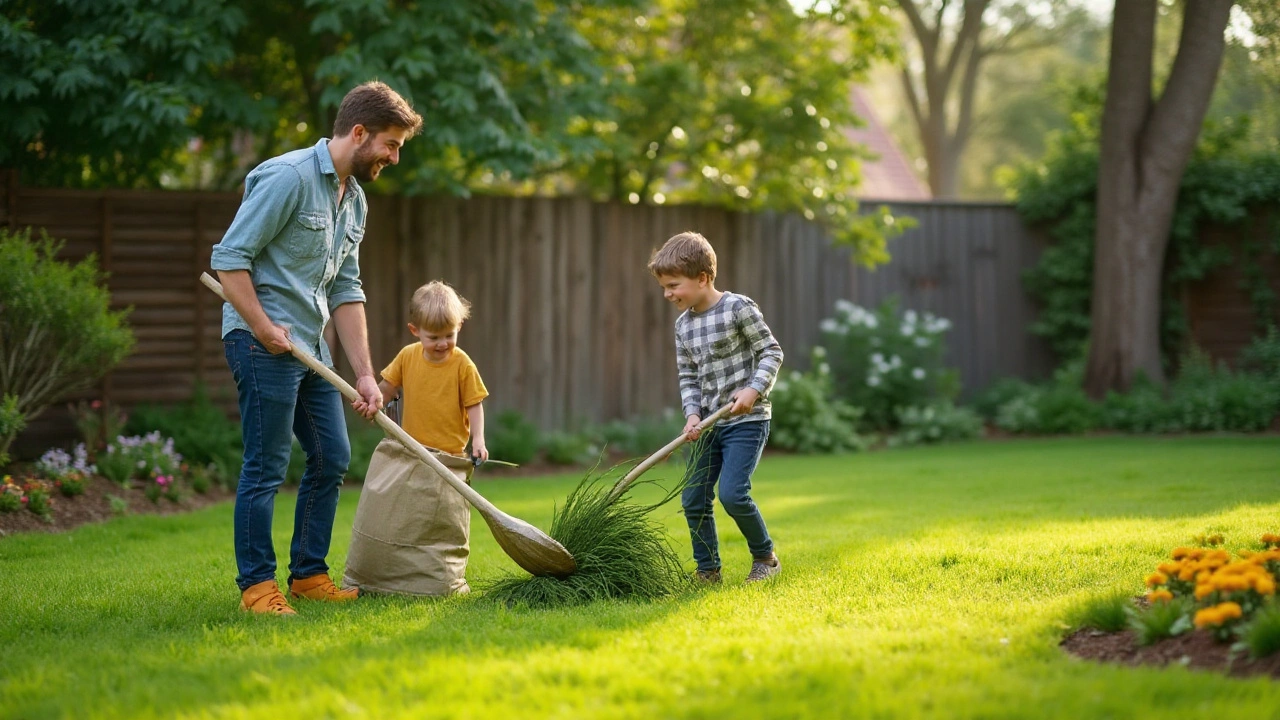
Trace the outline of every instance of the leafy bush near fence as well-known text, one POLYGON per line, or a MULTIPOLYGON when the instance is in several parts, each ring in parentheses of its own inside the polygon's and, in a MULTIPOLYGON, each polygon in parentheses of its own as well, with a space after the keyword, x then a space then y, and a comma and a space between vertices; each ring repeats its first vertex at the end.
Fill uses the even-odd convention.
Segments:
POLYGON ((0 439, 0 454, 7 452, 21 422, 33 420, 54 400, 86 389, 127 356, 134 344, 134 336, 124 321, 128 311, 110 311, 110 298, 94 256, 72 265, 56 259, 61 245, 42 232, 39 240, 31 240, 29 231, 13 232, 0 229, 0 357, 6 358, 0 373, 0 399, 15 397, 19 422, 8 419, 0 439))
POLYGON ((890 446, 907 446, 973 439, 979 437, 983 430, 983 419, 973 410, 955 405, 949 401, 940 401, 930 405, 916 407, 912 406, 897 409, 899 430, 887 440, 890 446))
POLYGON ((947 319, 911 310, 900 311, 896 300, 890 299, 872 312, 846 300, 836 301, 834 316, 823 320, 820 325, 831 369, 835 395, 861 411, 861 426, 867 430, 893 430, 899 425, 899 408, 928 406, 936 401, 954 400, 960 389, 958 371, 944 367, 945 346, 942 335, 952 326, 947 319))
POLYGON ((830 453, 865 449, 867 442, 855 430, 862 413, 834 395, 830 366, 826 361, 827 353, 823 347, 818 347, 813 350, 812 369, 807 372, 783 370, 771 393, 772 415, 769 443, 773 447, 801 453, 830 453))
POLYGON ((517 410, 511 409, 499 413, 491 422, 486 422, 486 443, 491 457, 518 464, 528 463, 536 457, 541 445, 541 434, 538 427, 517 410))
POLYGON ((1242 355, 1241 370, 1234 371, 1223 365, 1216 365, 1205 355, 1194 351, 1183 357, 1179 373, 1166 390, 1140 376, 1127 393, 1111 393, 1100 403, 1090 400, 1081 388, 1082 363, 1076 362, 1063 367, 1050 382, 1038 386, 1015 381, 997 383, 975 403, 994 424, 1008 432, 1032 434, 1076 434, 1099 428, 1136 433, 1208 432, 1213 431, 1256 432, 1269 428, 1280 414, 1280 374, 1276 370, 1275 332, 1256 339, 1242 355))

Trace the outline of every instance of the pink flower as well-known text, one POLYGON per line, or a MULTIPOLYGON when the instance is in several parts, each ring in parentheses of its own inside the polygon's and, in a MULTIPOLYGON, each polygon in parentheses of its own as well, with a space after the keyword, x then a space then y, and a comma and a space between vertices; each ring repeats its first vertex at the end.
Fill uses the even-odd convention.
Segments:
POLYGON ((101 400, 95 400, 90 403, 91 408, 96 409, 101 408, 102 404, 101 400))

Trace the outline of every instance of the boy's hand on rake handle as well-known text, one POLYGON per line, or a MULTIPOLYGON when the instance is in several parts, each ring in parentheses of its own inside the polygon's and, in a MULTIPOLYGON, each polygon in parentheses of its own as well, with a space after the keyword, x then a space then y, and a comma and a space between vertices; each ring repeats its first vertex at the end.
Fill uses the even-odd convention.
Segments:
POLYGON ((738 415, 749 413, 753 408, 759 397, 759 393, 753 388, 748 387, 740 390, 733 396, 731 408, 729 412, 730 415, 738 415))
POLYGON ((702 420, 699 415, 695 414, 689 416, 682 432, 685 438, 691 442, 696 441, 702 431, 698 426, 702 420))

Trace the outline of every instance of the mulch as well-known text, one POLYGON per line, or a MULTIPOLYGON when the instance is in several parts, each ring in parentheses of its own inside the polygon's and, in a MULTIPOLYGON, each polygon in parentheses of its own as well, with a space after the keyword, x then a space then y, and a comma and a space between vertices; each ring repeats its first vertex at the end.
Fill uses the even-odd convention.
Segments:
POLYGON ((107 520, 118 515, 112 510, 110 496, 118 497, 126 501, 128 514, 166 515, 195 510, 234 498, 234 492, 218 486, 211 486, 206 494, 197 494, 188 488, 178 504, 163 498, 154 504, 139 488, 124 488, 100 476, 94 476, 87 481, 84 494, 65 497, 55 491, 52 497, 52 517, 48 521, 25 509, 12 512, 0 512, 0 537, 23 532, 61 532, 89 523, 107 520))
POLYGON ((1132 666, 1182 666, 1190 669, 1220 672, 1235 677, 1267 676, 1280 679, 1280 653, 1257 659, 1250 658, 1247 651, 1231 651, 1231 643, 1218 642, 1208 630, 1195 630, 1146 646, 1139 645, 1134 631, 1106 632, 1085 627, 1070 634, 1060 643, 1060 647, 1071 655, 1088 660, 1132 666))

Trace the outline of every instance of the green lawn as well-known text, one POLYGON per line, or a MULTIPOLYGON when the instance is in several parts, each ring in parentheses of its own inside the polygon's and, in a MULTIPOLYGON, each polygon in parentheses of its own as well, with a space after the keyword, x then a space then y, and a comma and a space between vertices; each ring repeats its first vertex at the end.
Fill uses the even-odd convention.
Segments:
MULTIPOLYGON (((1144 577, 1169 550, 1206 531, 1222 532, 1233 549, 1280 530, 1280 437, 1184 439, 1115 438, 996 442, 834 457, 768 457, 756 476, 755 494, 780 550, 784 573, 774 584, 742 586, 749 563, 744 543, 729 519, 721 517, 726 585, 651 604, 603 604, 552 612, 508 610, 485 601, 482 593, 451 600, 363 599, 350 607, 299 605, 300 617, 290 620, 244 616, 236 608, 229 505, 179 517, 130 517, 64 534, 0 539, 0 718, 181 717, 242 718, 553 717, 1160 717, 1280 717, 1280 684, 1263 679, 1241 680, 1185 671, 1107 667, 1068 659, 1057 648, 1063 614, 1075 602, 1114 589, 1139 592, 1144 577)), ((577 477, 479 481, 477 488, 506 511, 543 527, 577 477)), ((470 578, 475 587, 515 568, 475 518, 470 578)), ((331 562, 338 573, 343 563, 357 497, 350 491, 340 507, 331 562)), ((293 497, 277 503, 277 552, 287 552, 293 497)), ((689 542, 675 506, 660 511, 684 554, 689 542)))

